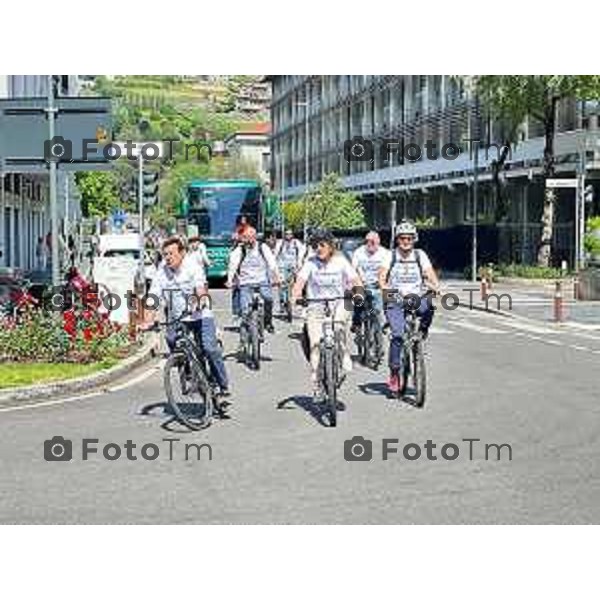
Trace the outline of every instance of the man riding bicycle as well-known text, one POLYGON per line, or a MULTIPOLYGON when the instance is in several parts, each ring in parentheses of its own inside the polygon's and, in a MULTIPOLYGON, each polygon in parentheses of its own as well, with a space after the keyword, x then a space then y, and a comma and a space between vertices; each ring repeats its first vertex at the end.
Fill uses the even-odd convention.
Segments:
POLYGON ((278 245, 277 250, 275 255, 282 279, 282 288, 291 284, 294 280, 297 273, 301 266, 305 252, 304 244, 294 237, 293 231, 289 229, 285 231, 284 237, 278 245))
POLYGON ((236 284, 240 291, 240 306, 242 317, 246 317, 251 307, 252 301, 253 288, 259 287, 259 292, 264 302, 265 312, 265 328, 270 334, 274 333, 273 318, 273 303, 272 286, 279 285, 280 278, 277 265, 272 252, 266 244, 258 242, 256 231, 253 227, 249 227, 242 235, 241 242, 231 254, 229 264, 226 286, 231 287, 236 284))
MULTIPOLYGON (((312 244, 316 253, 305 261, 298 274, 292 292, 293 304, 300 298, 306 285, 307 300, 321 300, 344 297, 346 291, 361 285, 361 280, 353 267, 336 249, 335 239, 331 232, 324 230, 317 230, 312 237, 312 244)), ((308 337, 312 380, 314 391, 318 393, 318 370, 320 354, 319 345, 321 341, 324 316, 324 306, 320 303, 310 303, 307 309, 306 330, 308 337)), ((334 320, 342 325, 342 342, 343 348, 342 369, 347 372, 352 371, 352 362, 349 351, 349 313, 342 300, 334 300, 334 320)))
MULTIPOLYGON (((390 264, 386 267, 382 267, 379 273, 379 282, 387 308, 386 314, 391 330, 389 353, 389 362, 390 374, 387 385, 391 393, 397 393, 402 387, 403 382, 400 367, 402 363, 403 339, 405 324, 405 297, 411 295, 420 297, 427 288, 435 292, 439 291, 439 281, 428 256, 422 249, 415 249, 414 245, 418 238, 416 227, 412 222, 404 220, 397 227, 395 233, 395 246, 390 264)), ((425 340, 433 318, 434 309, 431 296, 420 300, 416 313, 420 318, 420 331, 425 340)))
MULTIPOLYGON (((158 298, 166 304, 167 321, 179 320, 187 311, 192 311, 190 326, 208 360, 212 376, 219 387, 221 396, 230 396, 228 380, 220 346, 217 339, 215 319, 210 309, 198 306, 198 302, 207 292, 207 284, 203 269, 199 269, 195 259, 185 255, 184 244, 180 238, 174 237, 166 240, 162 247, 163 261, 157 270, 148 294, 149 298, 158 298)), ((168 349, 173 352, 175 343, 176 329, 174 324, 169 324, 165 334, 168 349)), ((157 320, 158 308, 152 310, 148 310, 143 328, 148 329, 157 320)))
MULTIPOLYGON (((365 244, 356 249, 352 257, 352 266, 356 269, 364 284, 365 292, 372 297, 372 307, 378 314, 380 322, 383 326, 384 317, 382 295, 379 286, 379 273, 382 268, 389 268, 391 260, 391 252, 385 248, 381 246, 380 237, 376 231, 371 231, 366 235, 365 244)), ((352 327, 353 333, 359 330, 365 307, 364 302, 360 305, 356 304, 354 309, 352 327)))

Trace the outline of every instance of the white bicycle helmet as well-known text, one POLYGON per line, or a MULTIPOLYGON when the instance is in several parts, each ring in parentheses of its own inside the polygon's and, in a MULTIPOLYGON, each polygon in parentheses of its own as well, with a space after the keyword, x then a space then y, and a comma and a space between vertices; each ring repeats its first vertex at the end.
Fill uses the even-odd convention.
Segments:
POLYGON ((409 235, 413 236, 415 243, 418 239, 418 233, 415 225, 410 221, 406 220, 402 220, 397 226, 395 230, 395 239, 400 235, 409 235))

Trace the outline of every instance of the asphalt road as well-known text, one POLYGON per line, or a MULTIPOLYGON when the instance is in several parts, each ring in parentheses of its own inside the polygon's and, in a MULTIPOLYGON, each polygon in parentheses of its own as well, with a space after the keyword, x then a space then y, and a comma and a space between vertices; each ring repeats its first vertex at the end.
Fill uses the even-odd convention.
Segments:
MULTIPOLYGON (((189 433, 174 424, 164 409, 159 365, 149 366, 109 392, 21 409, 0 408, 0 523, 599 523, 600 519, 600 333, 557 331, 542 325, 520 324, 501 317, 462 310, 438 313, 428 347, 428 402, 422 410, 384 395, 384 373, 357 367, 342 388, 341 398, 345 406, 335 429, 324 426, 309 395, 308 370, 297 341, 288 337, 301 326, 279 324, 276 335, 268 339, 266 360, 259 375, 230 359, 226 362, 233 381, 235 405, 228 420, 217 421, 205 432, 189 433), (73 441, 73 461, 45 462, 44 441, 58 435, 73 441), (345 461, 344 442, 356 435, 372 440, 372 461, 345 461), (135 444, 137 460, 127 460, 124 447, 119 460, 107 461, 101 453, 107 443, 125 444, 129 439, 135 444), (98 438, 98 453, 82 461, 82 438, 98 438), (212 461, 205 446, 198 462, 194 450, 185 461, 184 443, 211 444, 212 461), (382 438, 397 438, 397 453, 382 461, 382 438), (406 460, 401 449, 412 442, 423 447, 420 460, 406 460), (141 446, 151 443, 158 445, 161 455, 154 461, 142 459, 141 446), (442 458, 443 444, 456 444, 459 454, 453 461, 442 458), (512 461, 506 446, 498 453, 490 446, 487 461, 485 444, 511 444, 512 461), (437 460, 428 460, 425 442, 435 443, 437 460), (167 438, 176 439, 170 461, 167 438), (474 439, 472 460, 466 439, 474 439)), ((224 294, 219 292, 220 323, 229 322, 224 294)), ((225 348, 233 351, 237 336, 228 331, 225 348)), ((449 457, 455 451, 450 445, 444 451, 449 457)))

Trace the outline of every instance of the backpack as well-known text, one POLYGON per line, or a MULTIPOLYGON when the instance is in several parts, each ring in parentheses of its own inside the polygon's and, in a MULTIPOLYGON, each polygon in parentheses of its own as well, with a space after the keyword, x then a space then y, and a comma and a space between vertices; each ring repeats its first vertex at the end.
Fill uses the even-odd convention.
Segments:
MULTIPOLYGON (((422 263, 422 249, 414 249, 415 256, 416 260, 419 270, 422 282, 425 280, 423 272, 422 263)), ((394 249, 391 263, 386 278, 386 283, 389 282, 389 278, 393 269, 394 265, 398 262, 397 257, 397 251, 398 250, 394 249)))
MULTIPOLYGON (((236 276, 240 276, 241 267, 246 257, 247 253, 247 247, 244 245, 242 245, 242 256, 240 260, 236 269, 236 276)), ((264 242, 259 242, 259 252, 265 264, 268 269, 268 263, 264 254, 264 242)))

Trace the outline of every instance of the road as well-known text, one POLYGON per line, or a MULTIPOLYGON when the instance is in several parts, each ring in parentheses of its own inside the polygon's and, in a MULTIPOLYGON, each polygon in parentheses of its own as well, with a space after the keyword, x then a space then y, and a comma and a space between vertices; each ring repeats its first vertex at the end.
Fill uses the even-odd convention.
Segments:
MULTIPOLYGON (((307 367, 297 341, 289 338, 301 325, 278 324, 277 334, 269 338, 261 374, 250 372, 231 357, 226 361, 233 381, 235 405, 228 420, 217 421, 205 432, 189 433, 177 427, 164 410, 159 364, 151 365, 111 391, 22 409, 0 408, 0 523, 596 523, 600 521, 600 416, 599 390, 600 334, 557 330, 464 309, 438 312, 428 347, 429 387, 427 405, 422 409, 385 397, 382 372, 373 372, 357 366, 343 387, 341 397, 345 406, 335 429, 324 427, 310 398, 307 367), (45 462, 43 454, 44 441, 58 435, 73 441, 72 462, 45 462), (344 442, 356 435, 372 440, 372 461, 344 461, 344 442), (109 461, 101 455, 105 443, 125 444, 129 439, 135 443, 137 459, 109 461), (402 447, 413 442, 422 446, 429 440, 436 444, 436 460, 429 460, 424 449, 419 460, 404 459, 402 447), (199 459, 184 460, 183 443, 211 444, 212 461, 205 446, 199 459), (82 461, 82 438, 98 438, 99 452, 82 461), (396 438, 399 452, 382 461, 382 438, 396 438), (150 442, 160 447, 160 456, 152 461, 141 458, 140 447, 150 442), (456 444, 460 455, 453 461, 440 456, 443 444, 456 444), (485 444, 511 444, 512 461, 505 446, 499 458, 491 447, 486 461, 485 444), (471 461, 467 439, 477 438, 471 461), (167 438, 172 438, 173 460, 169 460, 167 438)), ((217 293, 219 322, 228 324, 225 293, 217 293)), ((235 348, 235 333, 225 333, 226 350, 235 348)))

